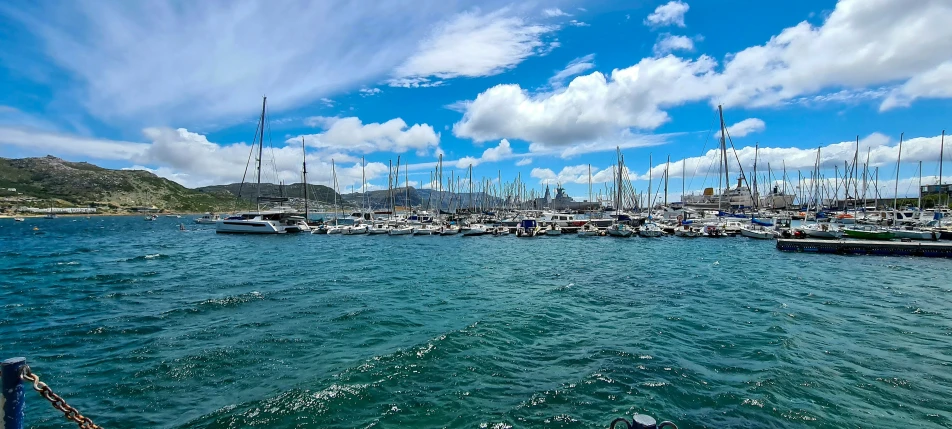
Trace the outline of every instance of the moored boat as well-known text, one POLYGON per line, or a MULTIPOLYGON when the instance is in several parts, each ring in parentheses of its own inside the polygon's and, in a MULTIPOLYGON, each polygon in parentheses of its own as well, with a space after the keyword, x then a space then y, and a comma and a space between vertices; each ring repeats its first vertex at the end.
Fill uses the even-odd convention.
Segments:
POLYGON ((688 224, 682 224, 674 230, 674 235, 680 237, 690 238, 694 238, 698 237, 702 235, 700 230, 688 224))
POLYGON ((581 226, 577 232, 577 236, 583 237, 598 236, 600 233, 599 229, 593 224, 590 222, 581 226))
POLYGON ((406 225, 401 225, 389 229, 388 233, 390 236, 409 235, 413 235, 414 231, 413 227, 406 225))
POLYGON ((539 234, 541 231, 537 221, 534 219, 522 219, 516 228, 516 237, 533 237, 539 234))
POLYGON ((544 234, 548 236, 561 236, 562 234, 562 228, 559 224, 555 223, 553 223, 548 225, 544 231, 544 234))
POLYGON ((215 224, 222 218, 217 214, 208 213, 198 218, 194 218, 194 223, 199 224, 215 224))
POLYGON ((262 211, 258 212, 245 212, 219 220, 216 225, 216 233, 274 234, 292 233, 310 231, 303 217, 280 211, 262 211))
POLYGON ((17 222, 23 222, 26 220, 22 217, 14 217, 14 221, 17 222))
POLYGON ((653 222, 647 222, 642 225, 638 232, 639 236, 649 238, 660 237, 664 235, 664 232, 659 225, 653 222))
POLYGON ((872 225, 855 225, 843 229, 843 234, 850 238, 872 240, 892 240, 896 235, 891 231, 872 225))
POLYGON ((627 224, 616 223, 607 228, 607 234, 614 237, 625 238, 631 237, 634 232, 627 224))
POLYGON ((779 232, 757 225, 751 225, 742 227, 740 232, 742 236, 755 239, 774 239, 779 236, 779 232))

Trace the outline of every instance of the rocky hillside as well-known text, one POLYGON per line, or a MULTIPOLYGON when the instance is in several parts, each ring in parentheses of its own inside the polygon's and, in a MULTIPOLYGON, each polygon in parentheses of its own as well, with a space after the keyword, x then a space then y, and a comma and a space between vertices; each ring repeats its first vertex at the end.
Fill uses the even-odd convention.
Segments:
POLYGON ((173 211, 219 211, 234 208, 234 199, 224 195, 205 193, 190 189, 146 171, 136 170, 113 170, 82 162, 69 162, 53 156, 38 158, 10 159, 0 158, 0 195, 4 200, 1 204, 5 206, 42 206, 48 203, 36 200, 54 200, 57 206, 96 206, 106 210, 120 210, 135 207, 152 207, 173 211))
MULTIPOLYGON (((360 207, 365 205, 364 201, 369 201, 371 208, 378 209, 389 207, 389 191, 384 190, 366 192, 366 197, 361 193, 353 193, 344 195, 351 206, 360 207)), ((430 206, 433 210, 438 206, 441 200, 439 191, 435 191, 428 189, 418 189, 409 187, 409 203, 414 207, 425 207, 430 206)), ((469 193, 460 193, 456 194, 444 191, 442 195, 442 209, 446 210, 456 207, 466 208, 471 205, 469 193)), ((392 190, 396 206, 407 206, 407 189, 402 187, 392 190)), ((491 205, 495 202, 499 202, 499 199, 482 193, 475 193, 471 195, 478 204, 481 200, 486 205, 491 205)))

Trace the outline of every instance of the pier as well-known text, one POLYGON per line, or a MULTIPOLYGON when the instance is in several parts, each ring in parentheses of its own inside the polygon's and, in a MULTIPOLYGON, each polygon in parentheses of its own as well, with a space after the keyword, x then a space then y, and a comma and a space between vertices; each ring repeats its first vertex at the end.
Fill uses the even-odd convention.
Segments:
POLYGON ((952 258, 952 242, 919 242, 840 240, 800 239, 778 239, 776 247, 779 251, 855 255, 909 256, 938 257, 952 258))

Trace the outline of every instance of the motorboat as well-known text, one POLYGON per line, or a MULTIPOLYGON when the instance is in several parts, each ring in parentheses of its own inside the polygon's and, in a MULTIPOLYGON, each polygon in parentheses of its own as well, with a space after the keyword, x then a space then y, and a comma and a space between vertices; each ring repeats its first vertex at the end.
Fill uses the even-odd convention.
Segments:
POLYGON ((492 235, 495 236, 502 236, 509 235, 510 231, 509 227, 503 225, 499 225, 494 228, 492 228, 492 235))
POLYGON ((608 227, 606 231, 610 236, 622 238, 627 238, 633 236, 634 232, 627 224, 616 223, 608 227))
POLYGON ((208 213, 198 218, 194 218, 194 223, 199 224, 215 224, 222 218, 217 214, 208 213))
POLYGON ((327 228, 326 234, 331 235, 338 234, 342 234, 345 227, 346 226, 340 225, 333 225, 329 226, 326 226, 327 228))
POLYGON ((647 222, 642 225, 638 233, 642 237, 651 238, 664 236, 664 232, 660 226, 653 222, 647 222))
POLYGON ((598 236, 600 233, 599 229, 593 224, 589 222, 590 223, 586 223, 579 228, 576 234, 580 237, 585 237, 598 236))
POLYGON ((516 237, 534 237, 539 234, 541 230, 538 223, 535 219, 522 219, 518 224, 516 228, 516 237))
POLYGON ((674 235, 678 237, 694 238, 699 237, 702 235, 701 231, 689 224, 683 224, 674 229, 674 235))
POLYGON ((153 214, 151 215, 146 215, 144 218, 145 221, 155 221, 158 217, 157 215, 153 214))
POLYGON ((466 228, 461 230, 463 237, 472 236, 479 236, 488 234, 490 231, 485 225, 476 223, 475 224, 471 224, 466 228))
POLYGON ((309 232, 311 228, 307 225, 304 217, 283 211, 257 211, 236 214, 219 220, 216 224, 216 233, 274 234, 309 232))
POLYGON ((801 226, 800 229, 808 238, 830 239, 840 239, 843 235, 843 230, 827 224, 814 223, 801 226))
POLYGON ((370 225, 366 224, 356 223, 353 225, 347 226, 343 228, 342 235, 361 235, 368 234, 370 229, 370 225))
POLYGON ((439 235, 439 230, 430 225, 425 225, 418 227, 414 228, 413 235, 439 235))
POLYGON ((777 230, 769 229, 759 225, 751 225, 749 226, 745 226, 741 228, 741 235, 745 237, 756 239, 776 239, 780 234, 777 230))
POLYGON ((368 234, 372 235, 376 235, 389 234, 391 227, 383 223, 375 223, 369 228, 368 234))
POLYGON ((723 229, 719 226, 715 224, 704 225, 704 227, 702 230, 702 235, 707 237, 714 238, 719 238, 727 236, 723 229))
POLYGON ((409 235, 413 235, 414 231, 414 227, 407 225, 401 225, 389 229, 388 233, 390 236, 409 235))
POLYGON ((444 236, 455 235, 459 233, 460 231, 459 227, 458 227, 454 225, 448 225, 440 228, 439 235, 444 236))
POLYGON ((548 225, 544 231, 544 234, 548 236, 561 236, 562 234, 562 228, 559 224, 555 223, 553 223, 548 225))
POLYGON ((26 220, 22 217, 14 217, 14 221, 17 222, 23 222, 26 220))

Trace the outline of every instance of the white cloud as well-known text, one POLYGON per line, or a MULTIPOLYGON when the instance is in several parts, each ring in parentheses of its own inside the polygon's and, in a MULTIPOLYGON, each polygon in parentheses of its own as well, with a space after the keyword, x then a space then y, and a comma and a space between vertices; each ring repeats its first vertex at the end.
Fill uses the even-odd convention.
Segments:
POLYGON ((539 179, 540 184, 548 185, 561 184, 587 184, 589 181, 589 171, 592 174, 591 179, 592 183, 605 183, 614 180, 614 175, 612 167, 600 170, 598 168, 583 164, 582 165, 566 166, 557 173, 550 169, 546 168, 533 168, 530 173, 531 177, 539 179))
MULTIPOLYGON (((84 107, 92 116, 111 123, 156 124, 202 124, 224 121, 240 122, 244 117, 253 115, 262 94, 268 94, 275 111, 286 110, 353 89, 383 77, 408 58, 430 29, 442 22, 460 22, 456 15, 476 4, 489 10, 503 5, 500 1, 476 2, 434 2, 412 6, 388 1, 369 8, 362 4, 289 0, 277 8, 265 1, 239 0, 225 3, 208 2, 162 3, 122 2, 73 2, 58 4, 35 2, 18 5, 0 5, 0 14, 13 31, 21 32, 29 43, 5 47, 14 68, 45 71, 36 78, 49 81, 50 75, 65 76, 63 83, 76 82, 76 86, 53 92, 60 102, 84 107), (49 72, 50 64, 61 69, 49 72)), ((516 24, 499 17, 502 24, 479 21, 491 25, 482 34, 481 42, 504 42, 484 35, 488 32, 512 30, 517 44, 531 45, 537 27, 516 24)), ((418 70, 466 75, 479 67, 424 69, 418 70)), ((458 45, 462 51, 482 45, 475 42, 458 45)), ((410 61, 410 65, 426 65, 426 61, 410 61)), ((490 55, 483 55, 483 62, 491 62, 490 55)), ((497 55, 511 59, 515 55, 497 55)))
POLYGON ((497 147, 485 149, 481 157, 477 158, 469 156, 462 158, 456 162, 457 168, 466 168, 470 166, 474 167, 486 162, 494 162, 508 158, 513 154, 510 144, 507 140, 503 139, 499 143, 497 147))
POLYGON ((427 124, 415 124, 409 127, 402 119, 396 118, 383 123, 375 123, 363 124, 358 117, 335 118, 337 117, 309 117, 305 121, 307 125, 323 128, 325 132, 289 138, 287 143, 292 145, 304 138, 307 145, 315 148, 336 150, 347 152, 369 153, 382 151, 399 153, 414 150, 418 153, 424 153, 438 145, 440 136, 427 124))
POLYGON ((544 9, 542 13, 545 17, 553 18, 554 17, 570 16, 572 15, 562 11, 561 9, 557 8, 551 8, 549 9, 544 9))
POLYGON ((681 27, 685 27, 684 16, 689 9, 689 4, 676 0, 657 7, 645 20, 645 25, 653 27, 659 27, 673 25, 681 27))
POLYGON ((533 160, 531 160, 533 159, 528 157, 526 158, 521 159, 514 165, 519 166, 526 166, 531 164, 533 160))
POLYGON ((594 54, 588 54, 588 55, 575 59, 568 63, 564 69, 558 72, 548 80, 549 85, 553 87, 560 87, 565 79, 574 76, 578 75, 595 67, 593 60, 594 58, 594 54))
POLYGON ((574 20, 570 20, 568 24, 572 26, 579 27, 589 27, 590 25, 588 23, 576 20, 572 19, 574 20))
POLYGON ((123 160, 138 157, 148 149, 149 145, 140 143, 91 138, 72 135, 37 131, 30 129, 0 126, 0 144, 15 146, 24 149, 35 151, 37 155, 52 154, 58 156, 82 156, 108 160, 123 160))
POLYGON ((549 93, 533 94, 516 84, 498 85, 481 92, 474 100, 457 103, 464 111, 464 116, 453 128, 455 135, 480 141, 504 138, 524 140, 551 148, 588 144, 601 145, 627 131, 655 129, 670 120, 667 109, 688 103, 702 101, 734 107, 760 107, 791 103, 855 102, 886 97, 880 107, 886 109, 903 106, 920 97, 952 97, 952 25, 952 3, 943 1, 902 2, 841 0, 822 26, 815 27, 807 22, 785 29, 766 43, 727 55, 723 67, 706 54, 691 60, 673 55, 642 59, 634 65, 605 74, 598 72, 575 77, 564 90, 549 93))
POLYGON ((379 88, 374 87, 376 88, 361 88, 359 91, 360 95, 364 97, 371 96, 381 93, 383 91, 379 88))
POLYGON ((658 58, 646 58, 630 68, 614 70, 607 76, 599 72, 577 77, 562 92, 534 95, 516 85, 497 85, 480 94, 473 100, 462 105, 466 108, 463 119, 454 125, 454 133, 458 136, 484 141, 501 138, 520 139, 549 146, 565 146, 618 136, 621 131, 631 128, 654 129, 670 119, 661 108, 709 98, 716 91, 713 83, 715 62, 705 55, 693 61, 670 56, 658 58))
POLYGON ((726 129, 729 136, 737 138, 743 137, 749 134, 761 132, 765 129, 765 124, 763 120, 756 118, 748 118, 730 126, 726 129))
POLYGON ((555 27, 533 24, 510 14, 509 10, 504 9, 490 13, 469 12, 458 15, 455 19, 438 27, 419 45, 416 53, 394 70, 392 78, 389 82, 392 86, 420 86, 429 82, 433 78, 446 79, 458 77, 475 77, 495 75, 512 68, 530 56, 544 53, 546 46, 541 37, 557 29, 555 27))
POLYGON ((320 99, 320 101, 327 107, 333 107, 335 104, 336 103, 332 100, 328 98, 325 97, 320 99))
POLYGON ((677 36, 669 34, 663 34, 656 44, 654 45, 653 50, 657 56, 673 52, 677 50, 688 51, 694 51, 694 44, 691 38, 684 36, 677 36))
POLYGON ((913 77, 901 86, 890 93, 880 106, 880 112, 897 107, 907 107, 915 100, 919 98, 952 98, 952 61, 946 61, 935 68, 922 74, 913 77))

